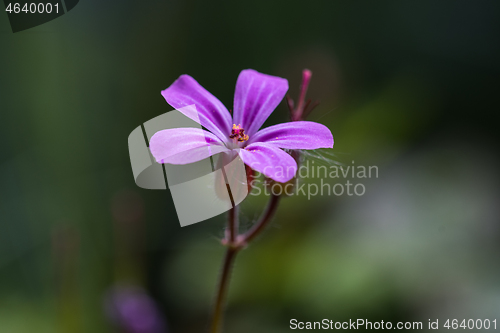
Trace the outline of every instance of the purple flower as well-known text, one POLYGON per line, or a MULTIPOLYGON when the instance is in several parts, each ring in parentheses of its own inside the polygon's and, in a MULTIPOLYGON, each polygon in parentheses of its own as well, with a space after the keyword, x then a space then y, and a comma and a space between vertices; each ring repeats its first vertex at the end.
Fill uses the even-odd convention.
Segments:
POLYGON ((242 70, 238 78, 234 99, 233 117, 219 100, 205 89, 189 75, 182 75, 168 88, 161 93, 169 104, 207 129, 208 131, 192 128, 179 128, 163 130, 154 134, 150 141, 150 150, 158 163, 186 164, 198 161, 221 152, 237 152, 244 163, 253 169, 278 182, 286 182, 295 176, 297 168, 297 162, 282 149, 312 149, 333 147, 333 137, 329 129, 322 124, 306 121, 298 121, 279 124, 259 130, 265 121, 282 100, 288 89, 288 80, 260 73, 252 69, 242 70), (196 108, 187 108, 192 104, 196 108))
POLYGON ((104 304, 105 308, 105 312, 109 319, 116 325, 122 328, 128 333, 162 333, 166 332, 165 323, 161 314, 155 302, 142 288, 134 286, 127 286, 123 285, 113 287, 106 295, 104 304))

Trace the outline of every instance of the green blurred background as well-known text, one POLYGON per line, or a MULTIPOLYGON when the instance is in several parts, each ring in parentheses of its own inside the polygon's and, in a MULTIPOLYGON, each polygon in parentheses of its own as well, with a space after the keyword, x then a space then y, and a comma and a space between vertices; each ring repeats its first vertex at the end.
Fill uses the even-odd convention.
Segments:
MULTIPOLYGON (((163 323, 162 332, 206 332, 223 249, 218 240, 223 234, 225 216, 180 229, 169 191, 143 190, 134 185, 126 138, 140 124, 171 109, 159 93, 182 74, 190 74, 231 109, 236 78, 242 69, 249 68, 289 79, 291 97, 297 97, 302 68, 311 68, 313 75, 308 97, 322 101, 308 119, 326 124, 335 135, 334 162, 378 166, 380 176, 365 181, 365 196, 292 197, 284 199, 271 228, 237 258, 228 303, 225 332, 289 332, 289 319, 304 321, 363 319, 375 321, 423 321, 451 318, 500 319, 500 231, 499 216, 498 99, 500 88, 500 1, 258 1, 246 2, 200 1, 130 1, 110 2, 83 0, 71 12, 42 26, 12 34, 6 14, 0 14, 0 333, 51 332, 134 332, 109 315, 109 306, 122 293, 149 300, 145 308, 131 306, 131 314, 163 323)), ((249 226, 265 205, 265 197, 251 198, 242 205, 242 225, 249 226)), ((287 120, 287 109, 282 102, 265 126, 287 120)))

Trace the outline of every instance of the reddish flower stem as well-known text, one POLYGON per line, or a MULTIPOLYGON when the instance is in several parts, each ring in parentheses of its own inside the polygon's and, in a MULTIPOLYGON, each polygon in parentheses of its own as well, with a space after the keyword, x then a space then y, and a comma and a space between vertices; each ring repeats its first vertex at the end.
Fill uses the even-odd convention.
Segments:
POLYGON ((305 99, 309 84, 310 80, 312 76, 312 72, 308 69, 304 69, 302 73, 302 81, 300 89, 299 98, 297 106, 292 117, 292 120, 295 121, 301 120, 304 111, 304 107, 305 99))
POLYGON ((223 318, 225 300, 229 286, 231 272, 235 257, 240 248, 235 246, 237 229, 238 227, 238 206, 234 206, 228 213, 228 225, 229 233, 226 232, 226 237, 223 241, 223 244, 227 246, 227 250, 223 261, 223 265, 216 297, 215 306, 210 333, 217 333, 221 331, 223 318))
MULTIPOLYGON (((239 211, 238 206, 234 206, 229 212, 228 220, 229 232, 228 244, 234 244, 236 240, 237 237, 239 224, 238 219, 238 215, 239 211)), ((229 189, 229 185, 227 185, 228 187, 229 189)))
POLYGON ((215 306, 210 333, 217 333, 221 332, 222 328, 225 301, 229 287, 229 282, 232 268, 236 255, 240 249, 236 247, 228 246, 223 262, 223 266, 219 284, 217 293, 216 298, 215 306))
MULTIPOLYGON (((238 252, 245 246, 262 232, 269 223, 277 209, 280 200, 280 196, 272 195, 264 212, 259 219, 249 231, 242 235, 240 235, 234 240, 231 239, 231 231, 229 234, 229 238, 226 238, 223 243, 227 246, 227 248, 223 263, 221 275, 216 297, 215 306, 210 333, 220 333, 222 328, 223 316, 225 300, 228 292, 231 273, 235 258, 238 252)), ((229 211, 228 218, 228 223, 230 230, 232 225, 237 225, 237 215, 238 209, 235 207, 229 211)))
POLYGON ((259 221, 254 224, 251 229, 246 232, 245 234, 238 236, 237 241, 238 244, 242 244, 239 246, 245 246, 258 236, 265 228, 268 225, 277 209, 281 196, 277 196, 272 194, 269 201, 267 206, 260 218, 259 221))

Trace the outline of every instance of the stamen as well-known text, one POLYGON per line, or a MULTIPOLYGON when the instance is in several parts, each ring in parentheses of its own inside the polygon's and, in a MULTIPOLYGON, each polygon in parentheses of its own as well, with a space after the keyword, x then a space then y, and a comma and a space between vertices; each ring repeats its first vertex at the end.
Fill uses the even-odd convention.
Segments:
POLYGON ((233 124, 232 130, 230 136, 228 136, 232 139, 237 139, 238 142, 243 142, 248 140, 249 138, 249 136, 244 133, 244 129, 242 128, 240 124, 239 125, 233 124))

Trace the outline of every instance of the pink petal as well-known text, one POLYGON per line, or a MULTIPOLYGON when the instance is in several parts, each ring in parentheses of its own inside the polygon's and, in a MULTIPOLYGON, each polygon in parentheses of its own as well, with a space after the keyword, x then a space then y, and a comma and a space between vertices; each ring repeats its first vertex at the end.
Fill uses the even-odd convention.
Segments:
POLYGON ((169 87, 161 92, 163 96, 170 105, 184 114, 188 117, 197 122, 216 135, 223 141, 227 141, 232 127, 231 115, 223 104, 214 96, 204 88, 194 79, 188 75, 182 75, 169 87), (196 108, 195 113, 191 112, 194 108, 183 108, 194 104, 196 108))
POLYGON ((272 145, 265 143, 254 143, 239 151, 239 153, 244 163, 253 169, 278 182, 286 182, 293 178, 297 170, 297 163, 291 156, 282 150, 272 145))
POLYGON ((279 104, 285 95, 288 89, 288 81, 285 79, 260 73, 252 69, 242 70, 237 81, 234 102, 233 117, 235 125, 241 125, 250 137, 257 132, 269 116, 279 104))
POLYGON ((250 138, 249 143, 260 142, 264 142, 280 148, 293 149, 307 149, 332 148, 334 143, 333 137, 331 131, 325 126, 316 122, 302 121, 297 121, 274 125, 261 130, 252 136, 250 138))
POLYGON ((204 130, 196 128, 176 128, 163 130, 156 133, 151 137, 150 144, 150 151, 158 163, 183 164, 187 164, 199 161, 217 153, 230 151, 214 134, 204 130))

